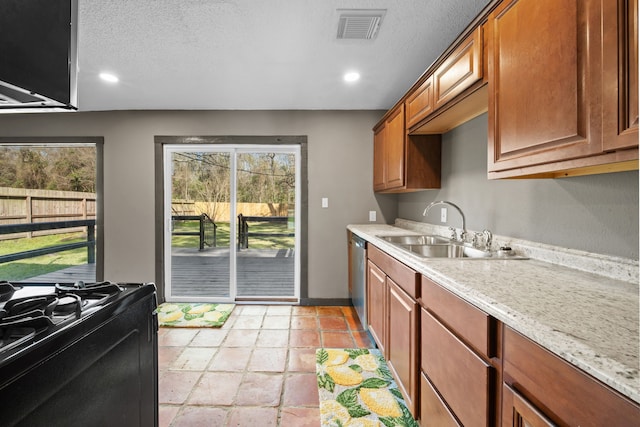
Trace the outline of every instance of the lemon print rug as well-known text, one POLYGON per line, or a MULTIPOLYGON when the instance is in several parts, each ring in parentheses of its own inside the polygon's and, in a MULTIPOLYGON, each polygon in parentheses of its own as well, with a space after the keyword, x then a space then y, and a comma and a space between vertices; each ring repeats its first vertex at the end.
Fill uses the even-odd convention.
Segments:
POLYGON ((418 427, 417 423, 410 413, 381 353, 374 349, 332 349, 318 348, 316 352, 316 370, 320 403, 321 427, 362 427, 366 426, 389 427, 393 426, 418 427))
POLYGON ((234 304, 193 303, 162 303, 156 310, 158 317, 159 326, 170 327, 221 327, 227 319, 235 306, 234 304))

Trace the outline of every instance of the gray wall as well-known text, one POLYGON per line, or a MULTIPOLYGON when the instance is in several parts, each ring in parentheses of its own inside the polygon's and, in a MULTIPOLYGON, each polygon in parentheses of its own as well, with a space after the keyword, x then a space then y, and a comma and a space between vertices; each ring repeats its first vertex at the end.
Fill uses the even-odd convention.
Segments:
POLYGON ((309 262, 308 275, 308 297, 316 299, 347 298, 346 226, 350 223, 367 223, 369 210, 377 210, 381 221, 380 205, 389 221, 395 219, 396 199, 391 197, 376 198, 372 190, 372 128, 385 112, 381 111, 354 112, 350 111, 133 111, 117 112, 34 114, 0 114, 0 136, 104 136, 104 241, 105 279, 119 281, 154 281, 155 252, 154 223, 154 135, 308 135, 308 180, 309 198, 308 221, 309 262), (321 197, 329 197, 329 209, 321 208, 321 197))
MULTIPOLYGON (((120 281, 155 281, 154 194, 154 135, 308 135, 309 241, 309 299, 347 298, 346 224, 368 222, 368 210, 377 210, 379 222, 391 223, 398 217, 423 221, 421 214, 428 202, 439 199, 450 200, 460 205, 467 217, 469 229, 478 230, 489 227, 494 233, 590 251, 638 259, 638 172, 549 180, 487 181, 486 176, 486 145, 487 117, 483 115, 449 132, 443 139, 443 188, 404 195, 374 195, 372 188, 372 126, 383 116, 384 111, 213 111, 201 112, 179 111, 112 112, 37 114, 0 114, 0 136, 104 136, 105 279, 120 281), (329 208, 321 209, 321 197, 329 197, 329 208)), ((450 211, 450 224, 458 226, 459 219, 450 211)))
MULTIPOLYGON (((439 208, 432 209, 427 219, 421 216, 427 204, 435 200, 449 200, 461 207, 466 216, 468 229, 480 231, 486 227, 497 234, 586 251, 638 259, 639 234, 638 223, 638 171, 558 179, 487 180, 487 115, 483 114, 443 135, 442 166, 442 188, 398 196, 398 217, 439 224, 439 208)), ((460 227, 460 219, 457 213, 449 209, 448 225, 460 227)))

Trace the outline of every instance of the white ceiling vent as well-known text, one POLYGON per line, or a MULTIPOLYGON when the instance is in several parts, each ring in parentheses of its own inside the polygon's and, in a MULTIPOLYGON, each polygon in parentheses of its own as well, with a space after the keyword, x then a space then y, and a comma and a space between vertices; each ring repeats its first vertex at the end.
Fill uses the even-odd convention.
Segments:
POLYGON ((339 17, 337 39, 371 39, 375 38, 379 30, 383 18, 387 9, 338 9, 339 17))

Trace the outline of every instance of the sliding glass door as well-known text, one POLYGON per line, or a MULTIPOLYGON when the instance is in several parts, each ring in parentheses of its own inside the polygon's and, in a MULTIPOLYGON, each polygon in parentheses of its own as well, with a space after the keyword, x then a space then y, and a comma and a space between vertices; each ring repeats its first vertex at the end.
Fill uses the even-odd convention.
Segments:
POLYGON ((166 298, 170 301, 206 302, 251 301, 298 301, 299 297, 299 221, 299 172, 300 146, 224 145, 199 144, 195 145, 164 145, 165 178, 165 284, 166 298))

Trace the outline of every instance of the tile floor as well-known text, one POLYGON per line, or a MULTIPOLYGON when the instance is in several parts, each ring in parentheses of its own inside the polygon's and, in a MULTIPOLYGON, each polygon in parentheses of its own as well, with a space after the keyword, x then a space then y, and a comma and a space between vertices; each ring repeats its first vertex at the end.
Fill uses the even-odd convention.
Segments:
POLYGON ((315 373, 315 350, 319 347, 336 348, 373 347, 369 335, 363 331, 353 307, 327 306, 237 305, 224 326, 218 329, 159 328, 159 407, 160 426, 182 427, 213 426, 270 426, 293 427, 319 426, 318 398, 315 373))

